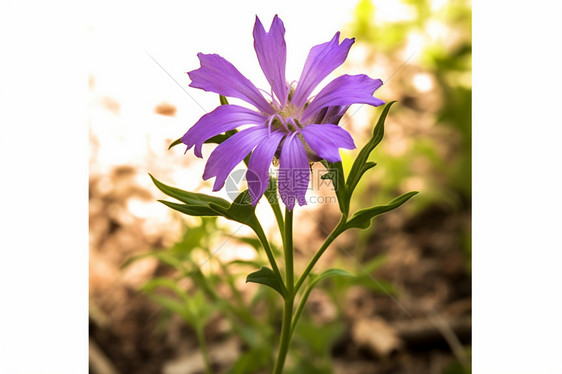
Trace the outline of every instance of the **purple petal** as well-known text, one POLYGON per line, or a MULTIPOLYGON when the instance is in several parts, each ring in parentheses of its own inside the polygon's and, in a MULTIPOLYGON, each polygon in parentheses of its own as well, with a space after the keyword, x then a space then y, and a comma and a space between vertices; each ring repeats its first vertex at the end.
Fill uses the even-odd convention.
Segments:
POLYGON ((355 145, 351 136, 347 131, 337 125, 329 124, 310 124, 301 130, 302 135, 312 150, 320 157, 330 162, 336 162, 341 161, 339 153, 339 148, 354 149, 355 145))
POLYGON ((310 50, 292 99, 292 103, 298 106, 303 106, 311 93, 322 80, 327 77, 330 73, 344 62, 355 39, 344 39, 340 45, 339 40, 340 33, 337 32, 331 41, 315 46, 310 50))
POLYGON ((221 105, 211 112, 206 114, 200 118, 198 122, 188 130, 181 140, 186 145, 188 150, 195 145, 194 153, 198 157, 202 157, 201 149, 204 142, 209 138, 244 125, 254 125, 265 124, 267 117, 255 111, 236 105, 221 105))
POLYGON ((285 29, 283 23, 277 15, 274 18, 269 32, 266 32, 257 15, 253 32, 254 40, 254 47, 261 67, 269 83, 282 106, 285 106, 288 94, 285 74, 286 62, 286 44, 284 39, 285 29))
POLYGON ((268 128, 259 126, 246 129, 232 136, 222 143, 213 151, 208 160, 202 178, 206 180, 216 176, 215 182, 213 187, 213 191, 218 191, 223 187, 226 179, 234 167, 240 163, 252 150, 268 136, 268 128))
POLYGON ((199 88, 204 90, 214 92, 226 96, 239 98, 253 105, 264 113, 273 114, 273 109, 253 83, 246 78, 227 60, 216 54, 209 54, 198 53, 201 65, 199 69, 187 73, 192 81, 189 87, 199 88))
POLYGON ((257 146, 251 155, 248 166, 248 171, 246 174, 246 178, 250 195, 252 200, 252 205, 255 206, 268 187, 269 185, 269 168, 274 155, 280 142, 286 133, 279 131, 271 132, 271 135, 257 146))
POLYGON ((350 105, 346 105, 344 106, 331 106, 322 108, 319 112, 316 113, 310 123, 319 124, 332 124, 337 125, 348 109, 349 109, 350 105))
POLYGON ((327 106, 341 105, 339 106, 361 103, 369 104, 375 106, 383 105, 385 102, 372 96, 375 90, 379 88, 382 84, 381 79, 372 79, 366 75, 343 75, 335 79, 320 91, 303 112, 302 121, 306 123, 310 119, 319 111, 327 106))
POLYGON ((295 135, 286 137, 280 156, 280 163, 278 179, 278 187, 281 198, 289 210, 293 210, 296 199, 300 206, 306 205, 305 193, 308 187, 310 172, 309 162, 305 148, 299 137, 295 135))

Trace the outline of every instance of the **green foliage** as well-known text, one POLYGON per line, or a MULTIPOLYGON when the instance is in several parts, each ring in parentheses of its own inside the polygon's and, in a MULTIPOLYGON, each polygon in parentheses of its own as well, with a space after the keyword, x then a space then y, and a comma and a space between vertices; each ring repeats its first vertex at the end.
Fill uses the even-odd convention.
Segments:
MULTIPOLYGON (((149 298, 161 306, 164 310, 180 316, 196 333, 203 354, 207 355, 204 328, 214 315, 219 313, 229 322, 230 332, 243 340, 245 351, 236 362, 230 372, 235 373, 254 372, 272 367, 273 347, 271 343, 275 336, 271 318, 278 314, 279 307, 271 301, 271 292, 258 292, 254 295, 252 304, 248 305, 244 300, 237 285, 238 279, 243 277, 247 270, 261 267, 266 263, 260 250, 256 260, 236 260, 225 263, 216 258, 213 246, 217 239, 222 236, 222 229, 218 227, 216 217, 200 217, 200 225, 184 226, 184 234, 179 241, 169 248, 162 250, 155 250, 130 258, 122 267, 126 267, 143 258, 150 257, 156 258, 164 265, 176 270, 178 275, 174 277, 157 277, 148 281, 141 289, 149 298), (267 305, 270 310, 263 318, 257 318, 253 310, 260 305, 267 305), (224 288, 225 283, 228 287, 231 296, 227 297, 217 291, 224 288), (203 271, 214 265, 218 272, 203 271), (205 260, 197 261, 197 257, 205 260)), ((255 238, 236 238, 258 250, 261 246, 255 238)), ((169 190, 160 184, 163 189, 183 198, 187 196, 175 190, 169 190)))
POLYGON ((333 373, 331 358, 331 350, 337 340, 341 337, 345 330, 345 324, 340 321, 337 321, 320 325, 304 319, 299 325, 295 334, 293 354, 295 361, 294 366, 286 372, 294 374, 304 373, 315 374, 329 374, 333 373))
POLYGON ((321 281, 322 281, 326 279, 339 276, 350 277, 354 277, 354 275, 345 270, 339 269, 334 269, 329 269, 320 274, 316 275, 315 274, 311 274, 309 286, 310 290, 311 289, 317 284, 321 281))
MULTIPOLYGON (((221 134, 212 137, 208 139, 203 143, 207 144, 220 144, 233 135, 237 133, 237 130, 231 130, 221 134)), ((181 140, 183 138, 178 138, 173 142, 169 145, 168 150, 169 150, 177 145, 182 144, 183 144, 181 140)))
MULTIPOLYGON (((190 192, 186 191, 173 187, 168 186, 160 182, 156 179, 150 174, 149 175, 153 182, 160 191, 171 197, 175 198, 180 201, 184 203, 188 207, 194 208, 199 206, 202 207, 210 208, 210 203, 214 203, 215 205, 220 206, 224 208, 228 208, 231 204, 229 202, 221 198, 216 197, 203 194, 190 192)), ((215 214, 208 214, 211 215, 217 215, 215 214)))
POLYGON ((386 205, 378 206, 373 207, 361 210, 355 213, 348 222, 344 226, 345 229, 355 228, 359 228, 364 229, 369 228, 371 224, 371 220, 375 217, 379 215, 395 209, 402 205, 412 197, 418 193, 417 191, 413 191, 402 195, 396 198, 386 205))
POLYGON ((383 139, 384 135, 384 124, 391 107, 396 101, 393 101, 385 105, 373 131, 371 138, 361 150, 355 160, 347 177, 345 177, 342 162, 333 163, 323 160, 322 162, 328 171, 322 178, 331 180, 335 190, 340 210, 342 214, 342 222, 346 223, 340 226, 341 232, 353 228, 360 228, 365 229, 370 226, 371 219, 383 213, 396 209, 404 203, 418 192, 410 192, 398 197, 386 205, 373 207, 359 211, 348 221, 350 205, 354 190, 366 171, 374 167, 377 164, 368 160, 371 153, 383 139))
POLYGON ((251 204, 251 200, 248 189, 239 194, 235 200, 231 203, 221 198, 203 194, 189 192, 163 184, 149 174, 154 184, 164 193, 169 196, 181 201, 186 204, 181 204, 160 200, 158 201, 175 210, 187 215, 194 216, 221 216, 226 218, 252 227, 254 230, 258 230, 260 225, 255 214, 255 208, 251 204))
POLYGON ((227 208, 225 206, 212 202, 209 204, 210 208, 217 212, 221 215, 226 218, 249 226, 255 229, 260 226, 255 213, 255 207, 251 203, 251 199, 248 190, 243 190, 227 208))
POLYGON ((350 194, 351 192, 347 190, 345 183, 344 173, 342 163, 338 162, 334 163, 322 160, 323 165, 325 166, 328 171, 328 173, 322 176, 322 179, 330 179, 334 187, 338 201, 339 207, 343 215, 347 216, 349 213, 349 206, 350 194))
MULTIPOLYGON (((204 142, 206 144, 220 144, 230 137, 231 136, 238 132, 236 131, 238 130, 231 130, 221 134, 217 135, 213 137, 212 137, 204 142)), ((181 138, 179 138, 172 142, 168 148, 168 150, 169 150, 177 145, 182 144, 181 138)), ((223 105, 227 105, 229 104, 227 98, 221 95, 219 95, 220 104, 223 105)))
POLYGON ((229 103, 226 97, 222 95, 219 95, 220 106, 221 105, 229 105, 229 103))
POLYGON ((176 282, 168 278, 154 278, 147 282, 140 290, 150 295, 153 300, 162 306, 174 312, 179 315, 185 320, 187 324, 196 328, 202 328, 210 318, 212 314, 216 309, 216 305, 207 303, 203 291, 199 290, 194 291, 191 295, 184 290, 180 289, 176 282), (158 288, 163 288, 171 291, 179 298, 173 298, 168 295, 155 293, 158 288))
POLYGON ((247 351, 242 354, 238 359, 233 366, 228 372, 230 374, 240 374, 255 373, 264 368, 269 366, 271 361, 270 357, 271 357, 273 353, 271 346, 266 344, 247 351))
POLYGON ((384 133, 384 124, 389 111, 391 107, 396 101, 392 101, 384 106, 384 108, 373 131, 372 137, 361 150, 355 160, 349 173, 347 181, 347 189, 351 195, 355 188, 366 171, 372 168, 376 165, 374 162, 369 162, 368 160, 371 153, 383 139, 384 133))
MULTIPOLYGON (((372 190, 376 188, 376 198, 386 200, 403 188, 408 178, 423 182, 423 193, 413 204, 418 211, 428 205, 437 204, 458 210, 466 209, 471 197, 471 35, 471 5, 469 0, 450 1, 439 4, 426 0, 408 0, 394 1, 407 10, 407 15, 400 19, 389 21, 376 9, 384 3, 372 0, 361 0, 356 7, 354 20, 347 29, 367 51, 367 65, 383 56, 388 63, 393 80, 387 79, 382 89, 391 85, 401 104, 398 121, 412 133, 412 125, 421 119, 427 122, 431 121, 438 126, 415 130, 415 138, 407 139, 406 150, 398 158, 383 150, 375 150, 371 156, 380 166, 380 171, 369 184, 358 188, 359 201, 373 200, 372 190), (429 92, 417 90, 414 86, 415 75, 421 73, 429 78, 433 85, 429 92), (421 46, 413 49, 412 36, 421 46)), ((352 160, 344 160, 345 167, 352 160)))
POLYGON ((183 138, 179 138, 177 139, 169 145, 168 150, 169 150, 177 145, 182 144, 182 143, 181 139, 183 138))
POLYGON ((270 268, 266 267, 262 267, 257 271, 252 273, 247 276, 246 281, 247 282, 262 284, 270 287, 276 291, 284 298, 286 298, 286 291, 283 285, 282 281, 279 280, 275 274, 270 268))

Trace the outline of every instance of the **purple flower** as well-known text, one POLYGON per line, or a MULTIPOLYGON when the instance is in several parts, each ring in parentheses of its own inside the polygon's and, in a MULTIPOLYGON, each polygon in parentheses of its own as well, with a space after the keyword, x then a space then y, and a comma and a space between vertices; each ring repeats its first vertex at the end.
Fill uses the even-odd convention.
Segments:
POLYGON ((269 185, 269 168, 274 156, 279 160, 278 191, 285 205, 292 210, 296 200, 301 206, 306 204, 305 195, 310 175, 309 162, 324 159, 331 162, 340 161, 339 148, 355 149, 353 138, 337 124, 352 103, 362 103, 377 106, 385 103, 372 95, 382 84, 381 79, 372 79, 365 75, 343 75, 330 82, 314 97, 310 97, 312 92, 330 73, 344 62, 354 39, 345 39, 339 43, 339 32, 328 42, 313 47, 310 51, 299 79, 295 87, 287 83, 285 76, 286 56, 285 30, 282 20, 275 15, 270 29, 267 33, 257 16, 253 32, 254 46, 260 65, 271 87, 271 93, 267 100, 260 91, 230 63, 219 55, 198 53, 201 67, 188 73, 192 81, 190 86, 222 95, 241 99, 254 106, 257 110, 248 109, 237 105, 222 105, 204 116, 180 139, 190 149, 193 145, 196 156, 201 157, 202 144, 209 138, 244 125, 251 125, 238 132, 219 145, 210 155, 203 176, 204 180, 215 177, 213 191, 221 189, 233 168, 252 152, 249 160, 247 178, 252 204, 255 206, 269 185))

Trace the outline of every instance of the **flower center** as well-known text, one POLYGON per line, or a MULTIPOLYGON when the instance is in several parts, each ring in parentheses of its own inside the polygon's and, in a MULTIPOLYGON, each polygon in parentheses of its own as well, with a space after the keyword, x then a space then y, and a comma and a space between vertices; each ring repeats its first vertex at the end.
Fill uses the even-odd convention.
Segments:
POLYGON ((274 99, 271 103, 272 107, 274 108, 276 113, 269 117, 267 125, 270 130, 281 130, 290 133, 296 132, 300 129, 304 128, 304 125, 300 123, 303 108, 302 108, 291 103, 292 96, 294 92, 294 87, 291 85, 288 97, 288 102, 281 107, 274 99))
POLYGON ((288 102, 283 108, 277 108, 276 113, 270 116, 268 120, 268 127, 272 130, 276 130, 281 129, 288 133, 293 133, 304 127, 300 122, 300 108, 288 102))
POLYGON ((287 118, 292 117, 294 118, 297 114, 299 110, 296 106, 290 103, 288 103, 277 113, 285 119, 289 119, 287 118))

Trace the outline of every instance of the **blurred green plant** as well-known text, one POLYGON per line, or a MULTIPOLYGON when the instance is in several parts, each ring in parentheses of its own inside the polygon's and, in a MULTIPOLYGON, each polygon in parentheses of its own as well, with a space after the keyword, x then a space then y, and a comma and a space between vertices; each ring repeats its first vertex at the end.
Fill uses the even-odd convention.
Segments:
MULTIPOLYGON (((233 374, 255 373, 273 367, 275 352, 271 344, 277 334, 274 327, 282 312, 280 305, 275 302, 276 294, 268 287, 258 287, 250 298, 250 303, 246 303, 237 281, 246 276, 248 270, 263 267, 267 262, 262 253, 259 240, 251 237, 231 237, 251 247, 256 251, 256 260, 235 260, 223 262, 212 249, 218 240, 224 240, 225 232, 215 217, 198 217, 199 223, 192 225, 181 219, 184 234, 179 241, 169 248, 156 250, 131 257, 121 267, 125 268, 137 261, 149 257, 156 258, 162 266, 173 271, 149 280, 139 289, 163 309, 161 324, 165 323, 172 314, 178 315, 193 330, 203 357, 207 373, 213 373, 205 332, 209 322, 221 317, 228 321, 228 335, 239 337, 244 350, 227 373, 233 374), (229 287, 227 292, 218 292, 225 284, 229 287)), ((384 256, 377 256, 364 265, 352 264, 347 261, 339 261, 335 265, 349 270, 330 269, 320 274, 311 273, 310 279, 301 296, 297 312, 300 323, 294 327, 294 345, 289 352, 294 363, 288 373, 332 373, 331 349, 345 331, 344 309, 346 293, 350 286, 359 286, 381 293, 396 292, 390 283, 382 281, 374 282, 371 277, 385 261, 384 256), (321 326, 307 313, 306 302, 313 288, 320 288, 329 296, 337 310, 337 319, 321 326)), ((274 252, 280 252, 275 246, 274 252)))
POLYGON ((205 364, 207 373, 212 373, 211 364, 204 331, 209 321, 219 315, 228 321, 230 332, 240 338, 244 348, 244 352, 234 365, 230 372, 234 374, 255 372, 273 365, 274 354, 270 343, 274 333, 272 323, 280 312, 280 308, 266 308, 266 313, 257 318, 253 310, 258 307, 277 306, 271 300, 276 296, 271 290, 260 287, 247 305, 241 292, 236 284, 239 279, 244 277, 248 270, 265 265, 266 261, 259 250, 259 242, 255 238, 234 238, 256 249, 257 256, 255 260, 235 260, 227 262, 221 261, 211 249, 218 239, 224 239, 224 229, 218 226, 217 217, 199 217, 200 224, 190 225, 182 220, 184 236, 170 248, 153 251, 132 257, 124 264, 123 268, 143 258, 152 257, 175 272, 173 276, 159 276, 148 281, 140 290, 164 309, 181 317, 186 324, 192 328, 198 341, 205 364), (227 292, 219 292, 226 284, 228 288, 227 292), (201 264, 197 259, 203 258, 201 264))
MULTIPOLYGON (((434 1, 430 0, 392 0, 386 1, 360 0, 355 10, 354 19, 348 26, 347 32, 357 38, 357 43, 363 46, 367 52, 367 64, 382 60, 389 66, 392 73, 383 87, 389 86, 398 102, 392 125, 401 129, 405 147, 398 157, 384 148, 374 149, 368 161, 380 163, 380 171, 359 185, 352 206, 361 206, 365 201, 378 202, 413 187, 404 182, 415 180, 415 188, 423 192, 410 205, 414 214, 420 214, 431 207, 440 206, 451 214, 469 215, 471 200, 471 114, 472 110, 471 63, 471 0, 434 1), (380 14, 379 5, 391 6, 403 10, 405 15, 397 20, 387 20, 380 14), (424 77, 427 87, 416 87, 415 77, 424 77)), ((462 250, 468 272, 471 268, 471 235, 469 226, 464 226, 458 238, 459 246, 462 250)), ((361 261, 372 233, 362 230, 358 235, 354 252, 361 261)), ((445 369, 447 373, 461 372, 466 373, 471 371, 458 362, 445 369)), ((355 158, 353 154, 346 154, 343 159, 344 170, 349 170, 355 158)))
MULTIPOLYGON (((368 195, 384 200, 405 188, 401 183, 415 176, 424 182, 423 195, 412 204, 420 210, 431 204, 444 204, 453 209, 464 209, 470 205, 471 187, 471 8, 470 0, 457 0, 444 2, 438 7, 437 2, 428 0, 396 0, 387 2, 407 8, 409 16, 397 21, 387 21, 378 16, 377 2, 361 0, 356 7, 354 20, 348 27, 348 33, 357 38, 357 43, 363 45, 368 51, 369 60, 385 59, 393 67, 400 70, 384 83, 392 86, 399 95, 395 118, 402 123, 418 123, 421 115, 425 115, 440 131, 409 130, 415 132, 415 141, 409 141, 407 150, 396 157, 384 149, 378 149, 373 152, 370 159, 379 162, 381 171, 371 179, 374 183, 363 185, 357 197, 368 195), (429 76, 432 87, 429 92, 438 105, 424 106, 423 98, 429 94, 418 90, 412 84, 417 73, 429 76), (417 36, 421 43, 412 47, 411 42, 412 36, 417 36), (417 168, 420 163, 431 164, 430 170, 417 168), (418 48, 405 59, 406 51, 418 48), (414 68, 408 70, 401 67, 406 63, 414 68), (416 56, 415 61, 409 61, 411 56, 416 56)), ((354 158, 348 156, 344 161, 344 168, 349 168, 354 158)))

